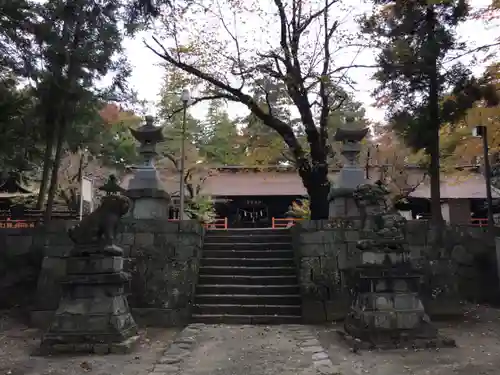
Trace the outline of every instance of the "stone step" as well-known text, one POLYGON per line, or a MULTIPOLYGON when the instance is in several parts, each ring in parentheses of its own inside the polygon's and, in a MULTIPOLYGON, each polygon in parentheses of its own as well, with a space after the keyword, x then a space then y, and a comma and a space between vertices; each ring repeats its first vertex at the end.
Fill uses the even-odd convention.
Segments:
POLYGON ((203 252, 203 257, 210 258, 275 258, 294 258, 294 252, 291 250, 207 250, 203 252))
POLYGON ((198 284, 196 291, 197 294, 228 294, 267 295, 287 295, 300 294, 300 290, 297 283, 289 285, 237 285, 221 284, 223 285, 215 284, 198 284))
POLYGON ((299 324, 303 322, 301 316, 287 315, 224 315, 218 314, 208 315, 192 314, 192 320, 197 323, 214 324, 269 324, 267 325, 276 324, 299 324))
POLYGON ((255 275, 270 276, 291 275, 295 276, 297 271, 295 267, 247 267, 238 266, 240 267, 216 266, 206 266, 202 265, 200 268, 200 275, 244 275, 251 276, 255 275))
POLYGON ((205 243, 226 243, 230 242, 245 243, 260 243, 281 242, 285 242, 289 243, 293 240, 288 232, 284 232, 282 233, 272 233, 263 235, 259 235, 247 234, 239 235, 239 234, 230 236, 226 235, 219 235, 216 233, 207 233, 204 238, 205 243))
POLYGON ((197 294, 195 297, 195 304, 230 304, 253 305, 280 304, 278 305, 301 305, 301 297, 299 294, 283 295, 272 295, 268 294, 266 295, 244 294, 197 294))
POLYGON ((284 315, 301 316, 301 305, 249 305, 227 304, 195 304, 193 307, 193 313, 203 315, 216 315, 220 314, 241 315, 284 315))
POLYGON ((199 276, 198 284, 204 285, 202 284, 231 285, 292 285, 297 282, 296 275, 271 275, 267 276, 261 275, 212 275, 207 274, 199 276))
POLYGON ((279 250, 292 250, 293 248, 291 242, 261 242, 257 243, 247 242, 221 242, 223 243, 209 242, 205 241, 203 246, 203 250, 207 251, 212 250, 270 250, 274 249, 279 250))
POLYGON ((294 262, 293 258, 207 258, 203 257, 201 261, 201 266, 238 266, 245 267, 243 266, 256 267, 294 267, 294 262))
POLYGON ((229 237, 238 236, 258 236, 281 235, 290 234, 290 230, 283 228, 276 229, 270 228, 232 228, 230 229, 209 229, 205 232, 207 237, 214 236, 225 236, 229 237))

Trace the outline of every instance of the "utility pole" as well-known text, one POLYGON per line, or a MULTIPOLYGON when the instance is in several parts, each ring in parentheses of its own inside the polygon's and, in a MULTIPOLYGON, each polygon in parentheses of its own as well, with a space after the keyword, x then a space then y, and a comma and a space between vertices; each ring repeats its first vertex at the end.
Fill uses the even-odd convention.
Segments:
POLYGON ((180 174, 180 200, 179 219, 182 220, 184 219, 185 205, 185 188, 184 184, 185 162, 185 149, 186 127, 186 122, 187 108, 191 98, 189 89, 184 89, 181 95, 181 99, 183 106, 183 117, 182 128, 181 151, 180 174))
POLYGON ((491 169, 489 157, 488 136, 487 131, 487 127, 482 125, 476 126, 473 130, 473 136, 482 138, 483 147, 484 169, 485 178, 486 186, 487 204, 488 214, 488 229, 491 233, 493 229, 494 225, 493 212, 493 207, 491 185, 491 169))

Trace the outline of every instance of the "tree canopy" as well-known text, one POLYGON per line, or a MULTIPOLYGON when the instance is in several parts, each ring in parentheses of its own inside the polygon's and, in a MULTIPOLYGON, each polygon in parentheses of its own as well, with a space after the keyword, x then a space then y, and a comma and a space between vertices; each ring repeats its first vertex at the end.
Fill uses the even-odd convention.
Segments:
POLYGON ((378 10, 362 21, 363 31, 369 35, 381 51, 377 57, 377 62, 380 67, 374 77, 379 83, 379 88, 374 92, 379 101, 388 107, 388 118, 392 126, 405 140, 406 144, 416 151, 423 150, 430 156, 429 171, 431 182, 432 217, 437 228, 443 223, 440 200, 440 147, 439 136, 441 126, 448 122, 456 121, 480 98, 492 99, 491 90, 487 80, 475 80, 469 68, 456 60, 456 53, 465 50, 466 45, 457 38, 456 31, 457 26, 466 20, 469 14, 469 4, 466 0, 450 1, 426 1, 372 0, 378 10))
POLYGON ((196 100, 221 99, 242 104, 248 108, 254 117, 281 137, 288 148, 310 197, 312 219, 326 218, 328 214, 326 201, 330 189, 327 160, 329 151, 328 120, 331 112, 335 110, 344 99, 337 89, 344 79, 346 67, 335 63, 335 56, 349 40, 341 28, 341 21, 336 14, 336 7, 340 5, 340 1, 330 1, 320 4, 297 0, 286 1, 274 0, 271 9, 263 9, 256 0, 243 4, 230 1, 216 2, 208 1, 190 4, 190 8, 171 6, 171 16, 176 20, 175 25, 166 26, 161 38, 172 40, 175 44, 163 46, 157 37, 153 38, 154 44, 148 43, 148 47, 168 64, 200 80, 205 95, 196 100), (294 108, 296 120, 281 117, 286 104, 294 108), (245 25, 249 17, 255 20, 255 30, 249 30, 245 25), (252 42, 258 28, 261 42, 258 47, 252 42), (306 137, 307 150, 300 141, 301 130, 306 137), (184 36, 181 43, 178 38, 178 34, 184 36), (301 127, 294 126, 300 120, 301 127), (215 19, 219 22, 208 22, 215 19))
MULTIPOLYGON (((381 83, 376 93, 380 102, 390 104, 388 114, 390 126, 378 129, 378 136, 366 141, 364 157, 372 159, 378 142, 378 154, 398 165, 414 156, 405 146, 430 155, 430 173, 435 183, 440 167, 455 162, 477 154, 476 140, 464 136, 480 115, 489 120, 491 143, 496 141, 495 122, 498 66, 493 65, 482 77, 474 78, 467 67, 456 62, 451 53, 463 49, 456 37, 454 28, 468 16, 467 1, 417 2, 374 0, 375 11, 363 21, 364 30, 380 53, 375 66, 345 63, 341 55, 358 42, 358 36, 344 26, 345 1, 335 0, 317 3, 300 0, 273 0, 267 8, 258 0, 244 2, 204 0, 199 2, 186 1, 114 0, 107 2, 87 0, 14 0, 0 4, 0 130, 4 133, 0 145, 0 164, 3 170, 34 176, 40 183, 38 208, 47 207, 47 220, 55 198, 62 197, 71 206, 77 201, 78 180, 82 173, 102 175, 111 170, 122 170, 137 160, 136 146, 128 127, 137 127, 142 120, 130 109, 138 100, 127 83, 131 70, 124 52, 123 40, 137 31, 153 25, 156 35, 145 45, 162 59, 165 74, 158 104, 158 123, 163 125, 166 140, 160 148, 159 166, 178 174, 184 113, 179 97, 181 90, 189 86, 195 94, 193 105, 207 101, 206 115, 200 116, 189 108, 186 113, 187 178, 194 192, 212 166, 244 165, 249 166, 289 163, 295 165, 309 195, 313 219, 326 218, 329 188, 328 167, 339 164, 338 150, 331 138, 338 127, 369 126, 362 103, 357 101, 348 71, 357 68, 378 68, 375 78, 381 83), (235 115, 231 110, 234 103, 247 108, 247 113, 235 115)), ((487 12, 494 12, 495 1, 487 12)), ((489 17, 484 12, 473 16, 489 17)))

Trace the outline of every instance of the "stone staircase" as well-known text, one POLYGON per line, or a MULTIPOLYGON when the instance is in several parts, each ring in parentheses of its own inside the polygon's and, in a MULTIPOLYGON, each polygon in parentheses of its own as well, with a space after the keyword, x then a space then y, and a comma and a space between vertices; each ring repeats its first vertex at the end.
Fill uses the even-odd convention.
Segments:
POLYGON ((280 324, 301 322, 301 298, 297 278, 290 232, 285 229, 233 229, 231 230, 211 230, 206 233, 192 318, 195 322, 206 323, 251 324, 280 324))

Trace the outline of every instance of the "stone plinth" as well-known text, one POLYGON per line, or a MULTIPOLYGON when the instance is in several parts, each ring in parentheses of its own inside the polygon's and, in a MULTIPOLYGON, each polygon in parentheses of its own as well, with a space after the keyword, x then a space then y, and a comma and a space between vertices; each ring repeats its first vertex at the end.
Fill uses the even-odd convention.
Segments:
POLYGON ((329 218, 356 218, 360 216, 359 208, 357 206, 353 195, 356 188, 350 187, 333 187, 331 190, 328 198, 330 202, 329 209, 329 218))
POLYGON ((56 353, 81 352, 101 354, 112 353, 122 353, 131 350, 138 339, 136 324, 130 312, 124 289, 129 279, 129 275, 123 271, 123 257, 105 254, 69 257, 67 263, 67 276, 62 281, 63 295, 49 329, 42 339, 41 352, 45 354, 56 353))
MULTIPOLYGON (((129 186, 125 194, 132 200, 132 207, 129 213, 129 217, 136 219, 152 219, 167 220, 169 217, 169 210, 171 203, 170 196, 160 188, 150 188, 134 189, 129 186)), ((153 185, 159 183, 159 181, 151 184, 153 185)))
POLYGON ((403 240, 382 240, 376 241, 371 240, 358 242, 359 256, 359 263, 354 272, 354 278, 356 282, 352 306, 346 317, 344 326, 345 332, 340 333, 353 347, 367 349, 405 347, 432 347, 455 346, 454 340, 440 337, 436 328, 431 324, 419 295, 420 273, 412 267, 409 251, 405 248, 403 240))
POLYGON ((420 287, 421 274, 411 263, 411 251, 404 235, 405 221, 400 215, 388 211, 385 199, 388 191, 381 183, 372 185, 361 185, 354 191, 353 196, 361 215, 361 230, 358 231, 359 239, 356 243, 355 250, 341 262, 346 275, 350 275, 352 305, 346 317, 342 335, 353 347, 369 349, 375 348, 412 347, 431 347, 454 346, 454 340, 439 337, 437 329, 431 324, 420 297, 420 287))
POLYGON ((121 190, 117 183, 116 177, 112 175, 100 189, 106 193, 99 207, 76 225, 68 230, 68 234, 74 244, 66 263, 66 276, 61 279, 62 293, 58 307, 47 332, 42 338, 40 349, 42 354, 81 352, 102 354, 126 352, 130 350, 138 340, 136 324, 130 312, 125 293, 125 286, 130 277, 124 270, 123 250, 114 243, 121 218, 130 210, 130 201, 125 197, 118 194, 121 190))

